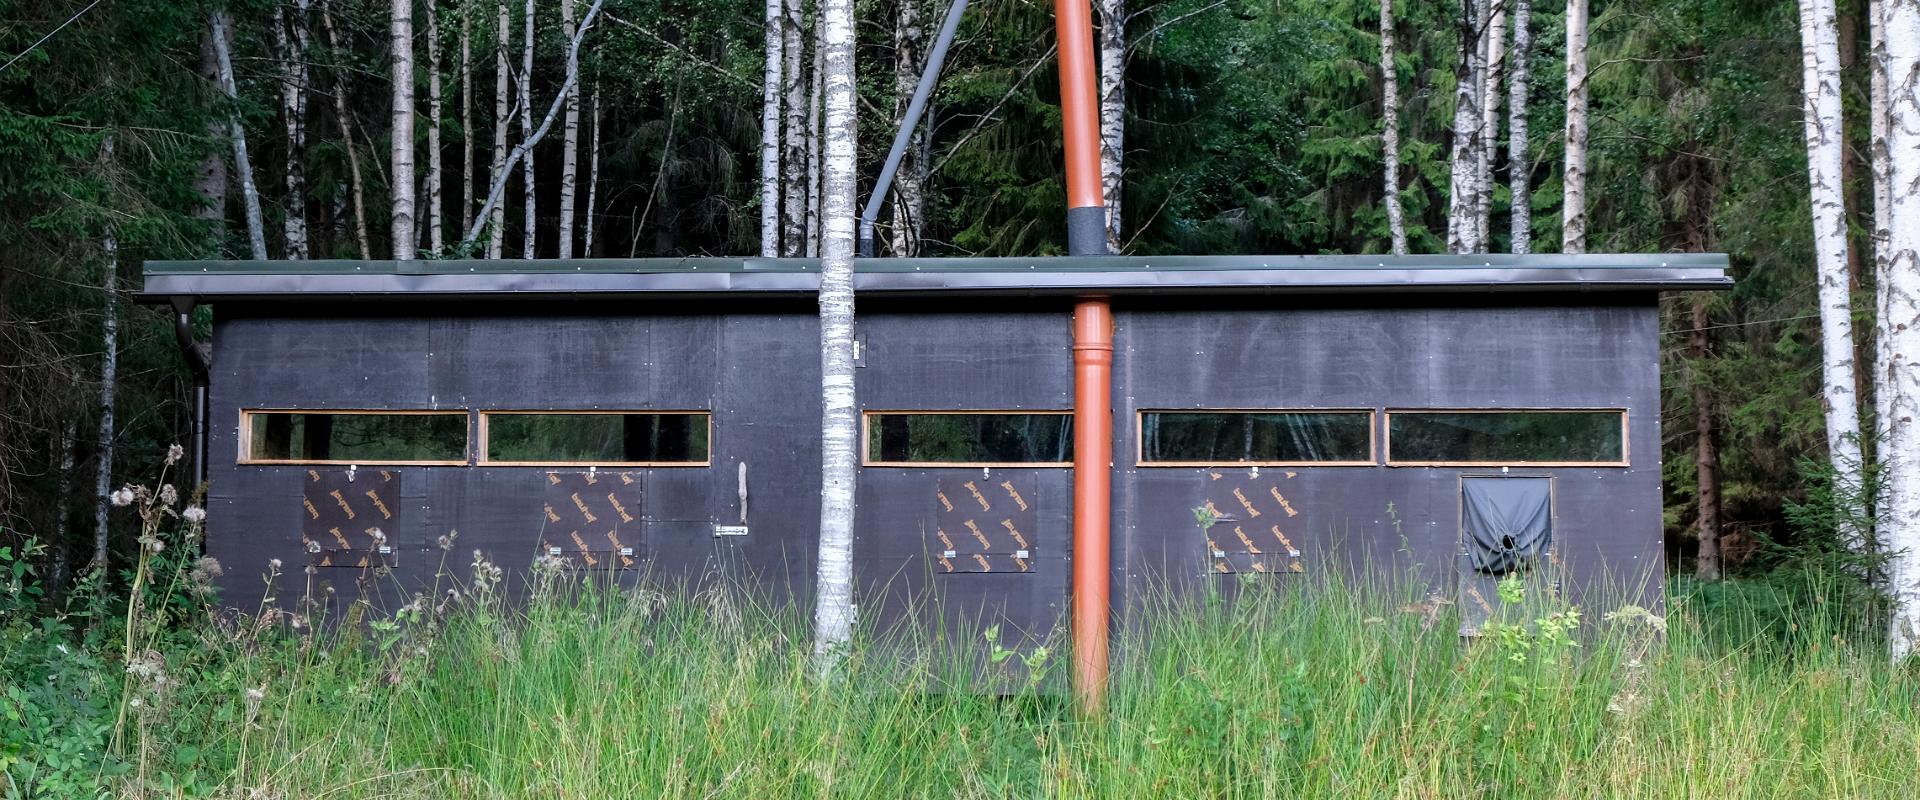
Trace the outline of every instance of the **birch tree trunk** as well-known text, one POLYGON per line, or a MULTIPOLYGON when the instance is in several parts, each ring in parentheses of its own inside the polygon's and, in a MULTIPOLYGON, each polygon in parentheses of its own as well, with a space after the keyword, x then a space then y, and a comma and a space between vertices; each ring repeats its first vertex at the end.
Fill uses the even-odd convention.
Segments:
POLYGON ((1101 169, 1104 197, 1107 208, 1107 233, 1111 252, 1121 252, 1125 115, 1125 92, 1124 77, 1127 52, 1125 0, 1094 0, 1094 9, 1099 19, 1099 63, 1101 169))
POLYGON ((1463 4, 1459 29, 1460 62, 1456 68, 1455 106, 1451 155, 1448 232, 1448 251, 1452 253, 1472 253, 1481 251, 1477 225, 1479 161, 1482 149, 1480 124, 1482 48, 1479 43, 1487 0, 1468 0, 1463 4))
POLYGON ((819 299, 822 390, 822 481, 815 619, 816 629, 815 654, 830 665, 839 647, 851 638, 854 621, 852 551, 855 509, 857 419, 853 359, 854 327, 853 265, 855 243, 856 119, 853 0, 821 0, 819 8, 820 48, 824 54, 824 143, 822 214, 824 225, 819 299))
POLYGON ((781 254, 787 256, 804 255, 807 235, 807 218, 811 197, 807 190, 807 140, 810 135, 805 104, 808 100, 804 78, 802 33, 804 29, 803 0, 785 0, 782 54, 785 69, 782 76, 785 109, 784 132, 784 152, 781 158, 781 167, 784 172, 782 186, 784 224, 781 239, 781 254))
POLYGON ((760 254, 764 257, 776 257, 780 255, 781 230, 780 223, 782 84, 785 62, 785 30, 782 0, 764 0, 764 43, 765 53, 763 75, 760 156, 760 254))
POLYGON ((801 254, 810 258, 819 257, 821 244, 822 166, 824 155, 822 123, 822 107, 824 95, 824 53, 816 46, 814 53, 812 83, 804 144, 806 155, 806 197, 804 212, 804 246, 801 254))
POLYGON ((415 260, 416 246, 413 108, 413 59, 412 0, 392 0, 390 22, 391 44, 392 121, 391 128, 391 232, 393 257, 397 260, 415 260))
MULTIPOLYGON (((1849 284, 1847 227, 1842 176, 1845 142, 1843 136, 1836 0, 1800 0, 1804 89, 1804 129, 1808 160, 1818 296, 1821 317, 1823 398, 1830 464, 1835 476, 1837 495, 1849 502, 1860 497, 1862 458, 1849 284)), ((1852 551, 1860 553, 1865 544, 1864 532, 1853 522, 1858 513, 1843 513, 1839 536, 1852 551)))
POLYGON ((286 136, 284 222, 285 258, 302 261, 310 257, 305 208, 304 160, 305 154, 307 83, 306 57, 309 41, 306 22, 311 0, 296 0, 293 14, 288 16, 281 5, 274 5, 271 29, 282 64, 281 93, 281 112, 286 136))
POLYGON ((1405 220, 1400 196, 1399 123, 1399 102, 1392 8, 1392 0, 1380 0, 1379 42, 1380 46, 1380 68, 1382 76, 1382 105, 1383 201, 1389 225, 1391 251, 1395 256, 1408 254, 1408 241, 1405 220))
POLYGON ((1514 254, 1528 254, 1531 249, 1531 172, 1528 135, 1532 43, 1531 24, 1531 0, 1513 0, 1513 45, 1508 57, 1509 69, 1509 146, 1508 150, 1511 203, 1510 245, 1514 254))
MULTIPOLYGON (((342 145, 348 157, 350 190, 353 207, 356 240, 361 258, 372 258, 362 175, 347 92, 348 82, 343 69, 335 69, 332 95, 335 111, 342 136, 342 145)), ((320 5, 322 24, 335 58, 346 51, 333 20, 329 0, 321 0, 320 5)))
MULTIPOLYGON (((268 259, 259 194, 249 158, 244 125, 236 110, 229 109, 229 134, 234 155, 235 172, 242 191, 251 255, 256 260, 268 259)), ((230 25, 225 11, 216 11, 209 15, 212 42, 217 61, 220 86, 230 104, 238 101, 237 87, 232 66, 228 36, 230 25)))
POLYGON ((586 206, 583 221, 583 234, 582 257, 595 257, 594 243, 596 223, 597 197, 601 142, 601 111, 599 87, 597 79, 591 99, 591 142, 589 154, 588 183, 586 206))
POLYGON ((1568 0, 1565 17, 1566 31, 1566 100, 1564 140, 1562 252, 1570 254, 1586 253, 1587 212, 1586 197, 1588 131, 1588 0, 1568 0))
POLYGON ((1485 53, 1482 65, 1483 81, 1480 110, 1481 149, 1477 157, 1476 210, 1477 239, 1482 243, 1482 250, 1489 252, 1493 250, 1492 221, 1494 190, 1494 163, 1498 151, 1500 90, 1505 66, 1504 59, 1506 12, 1505 0, 1491 0, 1491 19, 1486 24, 1483 42, 1485 53))
MULTIPOLYGON (((573 253, 574 217, 580 130, 580 89, 576 84, 564 93, 564 110, 561 173, 558 206, 558 236, 556 257, 562 259, 571 258, 573 253)), ((571 42, 575 35, 575 0, 561 0, 561 21, 566 40, 571 42)))
POLYGON ((475 192, 473 180, 476 166, 476 159, 472 121, 472 108, 473 92, 471 50, 471 0, 461 0, 459 76, 461 97, 460 122, 463 156, 462 190, 460 212, 455 218, 464 222, 472 215, 475 192))
MULTIPOLYGON (((567 92, 579 83, 579 56, 582 42, 600 11, 605 0, 593 0, 579 24, 567 47, 564 77, 555 97, 542 116, 538 126, 530 126, 521 142, 503 157, 496 151, 496 166, 484 200, 475 212, 461 241, 461 248, 471 246, 489 228, 489 222, 503 219, 501 212, 506 183, 514 166, 530 164, 532 151, 545 137, 560 114, 567 92)), ((496 104, 496 148, 504 149, 508 112, 505 102, 504 78, 497 83, 496 104)), ((531 106, 530 81, 522 80, 523 102, 531 106)), ((499 49, 499 62, 505 63, 505 46, 499 49)), ((530 111, 523 115, 523 124, 532 117, 530 111)), ((503 13, 501 21, 510 24, 503 13)), ((509 30, 508 25, 502 25, 501 31, 509 30)), ((530 247, 526 257, 532 258, 530 247)))
MULTIPOLYGON (((1869 0, 1869 91, 1871 192, 1873 200, 1872 230, 1876 320, 1887 320, 1886 306, 1888 273, 1888 243, 1891 232, 1889 216, 1892 197, 1888 146, 1889 128, 1889 87, 1886 69, 1885 12, 1883 0, 1869 0)), ((1886 425, 1889 419, 1886 392, 1880 390, 1885 374, 1892 366, 1884 328, 1877 325, 1874 338, 1874 358, 1872 370, 1874 414, 1873 427, 1876 455, 1882 461, 1885 457, 1886 425)))
MULTIPOLYGON (((113 490, 112 473, 116 439, 115 401, 117 386, 119 308, 117 280, 117 240, 110 228, 101 238, 102 264, 102 347, 99 404, 100 415, 96 435, 96 468, 94 500, 94 541, 92 569, 101 571, 104 586, 104 573, 108 565, 108 547, 110 540, 110 496, 113 490)), ((222 68, 223 84, 232 86, 230 62, 227 52, 224 14, 215 12, 212 34, 222 68)), ((102 145, 103 161, 111 165, 114 155, 114 138, 110 133, 102 145)))
MULTIPOLYGON (((1891 597, 1890 652, 1896 663, 1920 650, 1920 422, 1920 326, 1920 192, 1894 190, 1889 197, 1886 298, 1880 322, 1889 358, 1878 389, 1888 397, 1887 436, 1885 444, 1885 510, 1879 515, 1881 545, 1890 557, 1887 587, 1891 597)), ((1920 52, 1920 0, 1883 0, 1886 78, 1889 82, 1887 160, 1890 187, 1920 186, 1920 52)))
MULTIPOLYGON (((510 70, 508 53, 511 42, 511 20, 506 0, 496 0, 497 16, 496 43, 495 110, 494 117, 492 167, 489 180, 490 185, 503 185, 507 182, 506 167, 509 120, 509 88, 510 70)), ((495 204, 492 209, 488 225, 488 259, 500 259, 504 253, 505 205, 495 204)))
POLYGON ((70 542, 71 534, 70 503, 73 493, 73 482, 76 465, 75 446, 79 432, 78 421, 70 418, 62 427, 56 437, 56 445, 59 449, 55 509, 56 515, 50 569, 47 584, 50 596, 56 599, 63 596, 70 569, 70 542))
POLYGON ((442 253, 445 245, 443 208, 444 204, 444 173, 442 151, 442 128, 444 120, 444 102, 441 75, 442 61, 441 57, 438 0, 424 0, 429 67, 428 78, 428 161, 425 179, 429 247, 435 254, 442 253))
MULTIPOLYGON (((929 126, 924 119, 916 126, 895 177, 890 203, 892 210, 892 225, 889 232, 891 254, 898 257, 911 257, 918 248, 924 193, 925 161, 920 152, 929 126)), ((898 0, 893 42, 895 50, 893 125, 896 129, 902 122, 926 61, 924 49, 926 22, 921 15, 921 0, 898 0)))
POLYGON ((524 7, 522 60, 519 78, 520 106, 519 122, 524 154, 521 164, 522 169, 524 216, 522 258, 530 260, 536 258, 537 202, 534 153, 529 145, 523 144, 533 139, 532 104, 532 77, 534 61, 536 0, 526 0, 524 7))

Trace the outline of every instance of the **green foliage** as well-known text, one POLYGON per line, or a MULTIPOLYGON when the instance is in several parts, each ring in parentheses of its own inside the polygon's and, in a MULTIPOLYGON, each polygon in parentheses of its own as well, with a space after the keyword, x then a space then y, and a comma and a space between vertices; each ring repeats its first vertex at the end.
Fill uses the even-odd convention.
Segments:
POLYGON ((0 796, 11 798, 73 798, 103 796, 121 768, 118 761, 102 757, 110 729, 111 701, 115 694, 110 661, 83 643, 64 615, 38 615, 42 590, 32 565, 40 547, 29 539, 23 550, 0 545, 0 642, 0 782, 0 796))
MULTIPOLYGON (((1498 785, 1515 796, 1649 796, 1687 793, 1705 777, 1727 795, 1900 796, 1917 790, 1908 744, 1920 733, 1920 684, 1889 666, 1878 648, 1837 634, 1817 592, 1787 603, 1761 600, 1741 581, 1682 590, 1666 617, 1623 605, 1593 625, 1577 606, 1507 597, 1541 618, 1463 645, 1450 607, 1335 578, 1243 584, 1230 602, 1202 606, 1143 598, 1137 625, 1120 635, 1105 715, 1076 717, 1058 696, 1065 683, 1048 642, 1010 640, 991 627, 979 638, 949 642, 934 630, 858 637, 836 677, 823 683, 811 659, 805 618, 724 586, 615 588, 596 576, 540 572, 521 606, 505 602, 497 568, 478 558, 448 593, 419 597, 390 613, 357 604, 331 625, 281 610, 250 618, 196 611, 133 628, 146 644, 128 652, 58 623, 10 613, 0 627, 0 764, 8 796, 540 797, 1037 796, 1067 797, 1448 795, 1457 786, 1498 785), (108 748, 120 701, 135 701, 128 745, 108 748), (1750 753, 1799 753, 1796 758, 1740 759, 1750 753), (1006 697, 973 694, 983 679, 1006 697), (1700 590, 1720 592, 1717 606, 1698 601, 1700 590), (1729 636, 1727 619, 1754 636, 1729 636)), ((147 559, 154 609, 197 565, 147 559)), ((0 554, 0 572, 32 582, 10 550, 0 554)))

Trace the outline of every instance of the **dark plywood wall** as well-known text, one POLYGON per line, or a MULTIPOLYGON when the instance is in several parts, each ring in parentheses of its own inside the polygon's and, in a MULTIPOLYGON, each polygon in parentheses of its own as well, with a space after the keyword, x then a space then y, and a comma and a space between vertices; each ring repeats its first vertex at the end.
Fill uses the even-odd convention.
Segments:
MULTIPOLYGON (((817 515, 818 424, 816 322, 809 305, 706 304, 666 307, 545 306, 512 310, 442 304, 367 306, 357 314, 222 306, 215 324, 209 550, 226 565, 227 599, 243 609, 259 603, 269 559, 282 559, 282 573, 271 593, 284 605, 311 593, 335 607, 361 591, 390 604, 432 587, 441 572, 464 580, 475 550, 515 574, 539 554, 547 467, 397 467, 401 508, 390 574, 332 566, 306 575, 300 513, 309 467, 237 465, 241 408, 440 409, 710 409, 714 415, 711 467, 621 468, 639 484, 638 569, 613 574, 700 582, 725 577, 754 582, 779 599, 810 603, 817 515), (715 525, 740 525, 741 465, 745 465, 747 536, 714 536, 715 525), (450 553, 437 540, 459 531, 450 553)), ((1637 588, 1657 590, 1661 574, 1656 312, 1650 296, 1613 306, 1565 300, 1482 302, 1430 297, 1421 305, 1243 303, 1223 309, 1134 300, 1117 308, 1114 493, 1116 602, 1123 611, 1161 581, 1189 590, 1215 573, 1192 509, 1228 483, 1282 495, 1294 513, 1267 507, 1299 554, 1264 581, 1345 564, 1369 564, 1444 590, 1452 578, 1461 476, 1498 469, 1367 467, 1155 468, 1135 464, 1136 410, 1148 408, 1620 407, 1630 409, 1632 467, 1514 470, 1555 476, 1560 551, 1575 589, 1606 573, 1637 588)), ((959 637, 998 621, 1007 640, 1050 635, 1067 607, 1072 471, 1064 468, 869 467, 861 475, 856 552, 861 618, 884 628, 938 626, 959 637), (936 493, 969 482, 990 491, 1015 491, 1030 508, 982 511, 981 525, 1013 521, 1033 544, 1024 571, 944 572, 934 531, 946 524, 936 493)), ((1069 309, 932 299, 863 310, 858 387, 863 410, 1067 410, 1072 400, 1069 309)))
MULTIPOLYGON (((1279 467, 1262 469, 1256 479, 1245 466, 1207 469, 1135 467, 1138 409, 1247 408, 1627 408, 1631 467, 1511 468, 1508 474, 1555 477, 1556 534, 1570 592, 1607 585, 1613 601, 1651 602, 1659 596, 1662 574, 1657 311, 1647 304, 1559 306, 1505 304, 1484 306, 1295 309, 1271 313, 1244 310, 1122 311, 1117 315, 1116 408, 1116 582, 1125 604, 1158 579, 1189 588, 1206 574, 1201 534, 1191 509, 1203 502, 1213 474, 1278 490, 1298 513, 1281 523, 1310 568, 1359 569, 1449 592, 1459 534, 1460 477, 1501 473, 1500 467, 1279 467)), ((1384 414, 1375 414, 1377 450, 1384 449, 1384 414)))

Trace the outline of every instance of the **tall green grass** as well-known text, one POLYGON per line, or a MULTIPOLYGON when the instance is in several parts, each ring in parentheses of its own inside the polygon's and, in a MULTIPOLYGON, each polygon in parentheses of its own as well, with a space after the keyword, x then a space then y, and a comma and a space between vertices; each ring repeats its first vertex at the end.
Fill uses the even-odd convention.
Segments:
MULTIPOLYGON (((176 685, 141 708, 120 785, 127 796, 346 798, 1064 797, 1073 798, 1912 797, 1920 793, 1920 681, 1887 665, 1883 652, 1824 613, 1733 620, 1742 611, 1724 602, 1704 621, 1693 596, 1676 595, 1664 619, 1635 609, 1585 608, 1564 640, 1521 618, 1470 643, 1460 639, 1453 607, 1341 579, 1291 576, 1209 598, 1153 603, 1119 637, 1106 713, 1083 718, 1056 691, 1066 664, 1037 642, 1015 649, 907 635, 859 642, 825 679, 809 655, 805 617, 733 591, 626 590, 549 578, 525 604, 506 605, 491 594, 422 598, 395 616, 361 610, 324 633, 244 621, 197 625, 197 643, 166 655, 176 685), (1012 694, 967 692, 981 668, 1012 694)), ((1540 613, 1569 624, 1568 608, 1537 602, 1540 613)))

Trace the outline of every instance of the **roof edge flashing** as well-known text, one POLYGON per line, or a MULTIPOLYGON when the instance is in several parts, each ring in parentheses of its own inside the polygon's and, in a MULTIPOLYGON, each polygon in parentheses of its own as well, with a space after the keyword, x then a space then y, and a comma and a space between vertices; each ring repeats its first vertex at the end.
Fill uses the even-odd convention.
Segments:
MULTIPOLYGON (((1731 287, 1723 254, 1686 255, 1293 256, 886 259, 860 260, 855 273, 856 291, 879 294, 1054 295, 1096 291, 1115 295, 1337 293, 1456 291, 1603 292, 1720 289, 1731 287)), ((816 259, 700 258, 456 261, 159 261, 146 263, 142 302, 189 296, 199 301, 362 299, 423 300, 501 295, 611 298, 813 294, 819 289, 816 259)))

